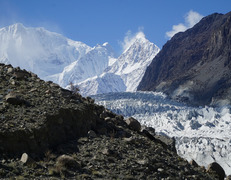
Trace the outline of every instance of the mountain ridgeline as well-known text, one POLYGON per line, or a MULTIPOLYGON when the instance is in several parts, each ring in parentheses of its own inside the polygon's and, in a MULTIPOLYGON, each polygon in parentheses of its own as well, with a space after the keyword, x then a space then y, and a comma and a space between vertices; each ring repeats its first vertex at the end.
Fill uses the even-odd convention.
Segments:
POLYGON ((113 92, 136 91, 138 85, 142 78, 147 67, 155 56, 159 52, 159 48, 154 44, 147 40, 142 32, 137 33, 133 38, 130 44, 118 58, 116 55, 111 46, 107 42, 101 45, 98 45, 91 47, 81 42, 72 40, 65 37, 60 34, 48 31, 43 28, 38 28, 24 27, 22 24, 18 23, 0 29, 0 63, 10 64, 15 67, 19 66, 20 68, 25 69, 37 74, 40 78, 57 83, 64 88, 67 88, 70 83, 80 87, 82 95, 87 96, 102 93, 113 92))
POLYGON ((138 90, 147 91, 162 91, 169 95, 171 98, 186 102, 195 105, 225 105, 231 103, 231 43, 231 12, 224 15, 216 13, 203 18, 198 24, 184 32, 177 33, 174 37, 165 44, 159 53, 148 67, 138 87, 138 90))

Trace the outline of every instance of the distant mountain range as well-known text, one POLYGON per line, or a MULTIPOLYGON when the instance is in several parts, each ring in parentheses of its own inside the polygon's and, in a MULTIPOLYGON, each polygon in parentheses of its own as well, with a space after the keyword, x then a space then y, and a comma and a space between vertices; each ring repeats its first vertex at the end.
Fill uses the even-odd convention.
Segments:
POLYGON ((82 42, 74 41, 54 32, 50 32, 43 28, 28 28, 19 23, 0 29, 0 62, 20 67, 33 72, 39 75, 39 77, 45 80, 50 80, 60 85, 65 88, 71 83, 80 87, 82 94, 86 96, 101 93, 110 92, 135 91, 147 67, 151 62, 154 57, 159 51, 158 47, 146 39, 144 33, 138 33, 133 44, 129 47, 117 58, 111 46, 107 43, 93 47, 90 47, 82 42))
POLYGON ((203 18, 200 22, 190 29, 186 31, 177 34, 163 46, 162 50, 161 50, 148 67, 138 88, 138 90, 147 91, 161 91, 167 94, 174 99, 176 99, 196 105, 222 105, 231 104, 231 12, 224 15, 216 13, 203 18))

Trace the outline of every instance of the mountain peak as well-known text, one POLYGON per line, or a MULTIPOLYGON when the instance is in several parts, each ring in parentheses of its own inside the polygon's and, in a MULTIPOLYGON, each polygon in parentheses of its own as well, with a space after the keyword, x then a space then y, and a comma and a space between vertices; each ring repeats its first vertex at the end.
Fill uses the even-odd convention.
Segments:
POLYGON ((105 47, 109 45, 109 44, 110 43, 106 42, 101 46, 105 46, 105 47))
POLYGON ((1 30, 11 32, 15 34, 16 33, 25 31, 26 28, 25 27, 22 23, 16 23, 12 25, 10 25, 6 27, 1 28, 1 30))
POLYGON ((17 29, 23 29, 21 28, 25 29, 25 26, 21 23, 17 23, 13 24, 7 27, 9 27, 17 29))
POLYGON ((145 34, 144 33, 140 31, 140 32, 137 33, 135 37, 136 39, 140 39, 144 40, 145 39, 146 40, 145 34))

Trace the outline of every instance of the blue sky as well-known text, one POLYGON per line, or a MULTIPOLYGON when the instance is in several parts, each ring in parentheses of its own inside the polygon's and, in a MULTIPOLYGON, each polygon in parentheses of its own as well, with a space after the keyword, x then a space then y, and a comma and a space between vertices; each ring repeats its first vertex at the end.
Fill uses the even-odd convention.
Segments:
POLYGON ((188 28, 190 23, 187 18, 191 12, 202 17, 216 12, 225 14, 224 13, 231 11, 231 0, 146 0, 0 0, 0 28, 17 22, 21 22, 26 26, 31 26, 33 27, 42 26, 51 31, 58 32, 71 39, 84 42, 88 45, 93 46, 97 44, 102 44, 108 41, 117 52, 122 50, 121 45, 126 35, 130 34, 130 37, 139 31, 143 31, 147 38, 161 48, 169 38, 166 33, 172 31, 174 24, 176 29, 181 28, 188 28))

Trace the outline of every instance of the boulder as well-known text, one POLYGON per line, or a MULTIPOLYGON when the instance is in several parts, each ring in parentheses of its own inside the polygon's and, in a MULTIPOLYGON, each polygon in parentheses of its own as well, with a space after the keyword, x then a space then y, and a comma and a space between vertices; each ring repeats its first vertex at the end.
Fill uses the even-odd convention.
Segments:
POLYGON ((177 152, 175 145, 175 138, 174 137, 170 137, 166 135, 157 135, 154 137, 164 143, 167 147, 169 149, 173 151, 173 152, 177 152))
POLYGON ((7 74, 10 74, 14 72, 14 69, 11 67, 9 67, 7 71, 7 74))
POLYGON ((155 130, 153 127, 149 127, 143 126, 142 128, 142 132, 147 132, 153 136, 155 136, 156 135, 155 130))
POLYGON ((96 133, 92 130, 88 131, 88 137, 91 138, 96 138, 97 137, 96 133))
POLYGON ((64 169, 62 168, 67 169, 65 168, 70 169, 76 169, 80 168, 80 164, 72 157, 68 155, 62 155, 58 157, 56 161, 56 168, 60 169, 64 169))
POLYGON ((225 176, 226 176, 225 173, 224 169, 218 164, 218 163, 214 162, 210 164, 207 169, 207 172, 212 173, 214 173, 218 175, 219 179, 220 180, 224 180, 225 176))
POLYGON ((28 71, 23 70, 19 69, 21 70, 18 69, 15 69, 13 76, 17 79, 22 79, 26 78, 30 76, 30 73, 26 72, 28 71))
POLYGON ((16 105, 22 105, 23 104, 27 105, 30 104, 23 99, 22 98, 22 97, 13 92, 11 92, 9 93, 5 96, 6 101, 11 104, 16 105))
POLYGON ((32 165, 36 163, 27 153, 23 153, 20 160, 23 164, 28 165, 32 165))
POLYGON ((197 162, 192 159, 189 163, 193 166, 195 167, 199 167, 200 166, 196 163, 197 162))
POLYGON ((125 120, 125 121, 130 129, 131 129, 135 131, 140 132, 141 128, 141 126, 139 122, 135 119, 133 117, 129 117, 129 118, 125 120))

